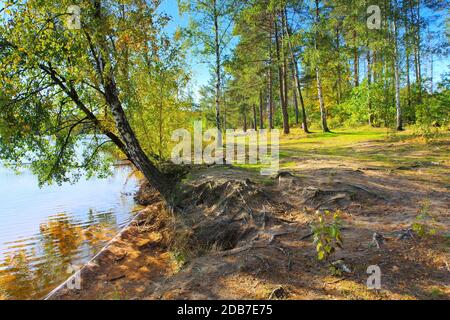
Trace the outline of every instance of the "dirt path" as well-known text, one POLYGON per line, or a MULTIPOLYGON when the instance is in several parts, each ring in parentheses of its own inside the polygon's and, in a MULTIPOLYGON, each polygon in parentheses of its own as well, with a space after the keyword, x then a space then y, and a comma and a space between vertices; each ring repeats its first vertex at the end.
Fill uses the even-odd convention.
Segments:
MULTIPOLYGON (((290 172, 275 179, 263 178, 252 172, 229 167, 216 167, 192 173, 186 183, 187 189, 177 214, 173 217, 158 202, 148 206, 136 223, 129 227, 118 240, 96 261, 87 267, 83 274, 83 289, 79 291, 62 290, 52 298, 63 299, 266 299, 270 298, 291 299, 450 299, 449 211, 450 203, 449 187, 445 173, 449 173, 449 161, 435 164, 424 163, 393 169, 378 164, 332 157, 328 159, 319 156, 314 159, 289 158, 284 160, 295 163, 288 168, 290 172), (316 210, 342 210, 344 246, 334 254, 333 260, 341 260, 351 271, 338 276, 332 276, 327 265, 317 260, 315 249, 310 236, 310 224, 315 218, 316 210), (411 228, 417 216, 425 210, 433 217, 432 227, 438 232, 433 236, 398 239, 402 231, 411 228), (377 291, 367 290, 367 267, 371 265, 378 265, 382 273, 382 289, 377 291), (382 235, 386 239, 378 249, 373 243, 374 232, 382 235)), ((352 151, 361 153, 386 147, 382 142, 366 142, 351 146, 352 151)), ((441 147, 449 148, 447 139, 441 147)))

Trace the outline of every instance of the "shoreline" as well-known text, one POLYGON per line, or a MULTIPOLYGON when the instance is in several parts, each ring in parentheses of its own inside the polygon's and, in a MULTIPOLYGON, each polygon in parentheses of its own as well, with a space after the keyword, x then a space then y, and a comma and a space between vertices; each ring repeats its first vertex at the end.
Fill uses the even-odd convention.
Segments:
POLYGON ((106 253, 109 248, 115 244, 115 243, 129 227, 129 226, 140 218, 140 216, 144 214, 146 207, 138 212, 136 214, 112 239, 106 243, 104 247, 87 262, 76 272, 59 285, 49 293, 41 300, 52 300, 60 294, 64 294, 63 290, 68 289, 67 285, 76 277, 80 275, 82 277, 83 273, 90 265, 95 264, 98 259, 104 254, 106 253))
POLYGON ((161 200, 146 183, 141 182, 140 186, 134 197, 137 204, 143 207, 103 248, 77 271, 45 296, 42 300, 68 300, 115 299, 121 292, 114 291, 115 283, 126 278, 127 280, 135 278, 139 281, 150 274, 154 275, 153 280, 158 281, 161 276, 171 269, 171 258, 166 249, 165 241, 166 237, 164 227, 168 217, 164 205, 161 200), (152 270, 145 270, 138 266, 136 272, 136 264, 143 265, 148 263, 139 259, 148 260, 149 257, 159 261, 152 270), (75 277, 81 277, 81 289, 71 288, 75 282, 75 277), (97 287, 110 286, 114 289, 101 290, 97 287), (102 296, 98 294, 105 291, 112 294, 102 296))

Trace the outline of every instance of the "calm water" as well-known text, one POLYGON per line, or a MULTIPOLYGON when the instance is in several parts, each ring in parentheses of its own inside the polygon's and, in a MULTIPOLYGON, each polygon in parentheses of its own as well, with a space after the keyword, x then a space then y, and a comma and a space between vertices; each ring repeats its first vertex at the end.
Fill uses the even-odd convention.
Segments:
POLYGON ((41 298, 69 276, 68 270, 70 265, 78 266, 86 262, 94 255, 130 220, 137 210, 132 194, 137 189, 137 179, 130 174, 131 170, 126 166, 117 166, 113 176, 103 180, 99 179, 81 180, 76 185, 46 186, 40 189, 37 185, 37 179, 29 172, 25 170, 18 175, 0 165, 0 299, 34 299, 41 298))

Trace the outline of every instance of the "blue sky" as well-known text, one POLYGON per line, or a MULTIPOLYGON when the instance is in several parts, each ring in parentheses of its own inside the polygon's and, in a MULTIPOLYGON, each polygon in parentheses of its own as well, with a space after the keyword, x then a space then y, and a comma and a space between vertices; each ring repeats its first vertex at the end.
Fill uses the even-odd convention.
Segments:
MULTIPOLYGON (((192 78, 192 83, 194 92, 194 96, 197 101, 199 97, 198 92, 199 88, 204 85, 208 84, 210 77, 210 73, 206 64, 200 63, 198 59, 192 55, 188 55, 188 62, 191 68, 192 78)), ((160 7, 160 11, 164 12, 172 17, 172 19, 169 23, 166 29, 170 33, 174 33, 178 27, 184 27, 188 25, 189 19, 187 15, 180 16, 177 3, 177 0, 163 0, 163 1, 160 7)))

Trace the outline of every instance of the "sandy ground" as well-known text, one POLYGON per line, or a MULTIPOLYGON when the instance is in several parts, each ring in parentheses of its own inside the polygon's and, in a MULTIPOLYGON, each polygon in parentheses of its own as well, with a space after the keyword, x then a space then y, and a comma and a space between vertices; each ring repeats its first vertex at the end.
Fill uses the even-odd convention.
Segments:
MULTIPOLYGON (((196 198, 189 199, 174 213, 166 208, 156 199, 141 213, 130 227, 94 261, 82 269, 82 290, 61 289, 50 298, 58 299, 450 299, 450 255, 449 251, 450 199, 448 180, 449 162, 434 164, 436 171, 430 171, 429 166, 410 166, 395 170, 356 161, 318 157, 313 159, 295 159, 295 165, 289 168, 290 173, 275 179, 265 180, 255 173, 234 168, 214 167, 193 172, 186 184, 196 191, 196 198), (332 259, 341 261, 351 271, 333 275, 325 262, 319 261, 310 234, 310 223, 316 219, 316 210, 342 210, 343 230, 343 248, 337 250, 332 259), (437 231, 435 235, 420 237, 416 234, 399 240, 402 230, 410 228, 424 209, 433 219, 426 225, 437 231), (366 285, 367 269, 372 264, 381 268, 381 290, 369 290, 366 285), (386 239, 379 248, 372 242, 375 231, 386 239), (199 247, 204 250, 192 250, 199 247)), ((380 142, 369 142, 353 146, 354 152, 385 147, 380 142)), ((448 141, 442 146, 448 149, 448 141)))

